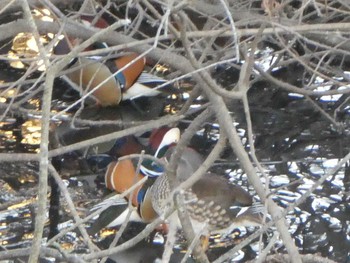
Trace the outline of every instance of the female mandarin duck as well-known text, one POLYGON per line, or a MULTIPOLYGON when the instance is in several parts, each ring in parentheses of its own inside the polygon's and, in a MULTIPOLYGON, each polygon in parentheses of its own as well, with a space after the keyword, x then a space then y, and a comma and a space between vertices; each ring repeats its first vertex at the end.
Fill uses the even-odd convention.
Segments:
MULTIPOLYGON (((193 226, 196 233, 203 230, 204 225, 209 233, 218 233, 220 234, 229 233, 235 228, 241 226, 258 226, 262 224, 262 215, 264 208, 260 203, 253 204, 253 199, 251 195, 240 186, 231 184, 222 176, 212 173, 207 173, 189 188, 184 190, 184 201, 193 226)), ((171 189, 167 174, 163 174, 156 179, 153 185, 151 185, 144 197, 139 209, 142 211, 142 203, 147 204, 148 210, 150 206, 154 210, 147 213, 154 213, 154 218, 164 215, 168 206, 171 195, 171 189)), ((179 184, 189 178, 201 165, 203 161, 203 157, 194 150, 187 147, 180 158, 176 174, 179 184)), ((168 160, 174 149, 171 147, 164 157, 168 160)))
MULTIPOLYGON (((83 95, 91 91, 91 96, 102 106, 111 106, 118 105, 123 100, 129 100, 141 96, 155 96, 161 93, 160 91, 151 87, 163 84, 166 80, 147 73, 143 72, 147 61, 144 57, 140 58, 138 54, 133 53, 114 59, 103 60, 103 56, 85 57, 75 58, 70 62, 67 77, 73 82, 71 86, 83 95), (121 72, 116 74, 117 70, 121 72)), ((58 42, 53 52, 57 55, 67 54, 71 48, 79 44, 81 40, 69 37, 58 42)), ((107 48, 107 44, 98 42, 93 45, 88 47, 83 51, 89 51, 95 49, 107 48)), ((99 18, 94 25, 99 28, 104 28, 108 27, 108 23, 103 18, 99 18)), ((90 16, 80 16, 82 23, 91 25, 94 18, 90 16)))
MULTIPOLYGON (((154 178, 160 174, 159 170, 160 166, 147 159, 142 162, 139 173, 136 173, 137 167, 137 160, 125 159, 113 162, 108 165, 105 177, 105 183, 107 188, 121 194, 123 193, 139 182, 146 176, 152 177, 144 183, 139 185, 130 193, 126 195, 126 199, 131 201, 132 205, 135 207, 141 207, 139 203, 143 203, 141 211, 132 213, 130 218, 132 221, 149 222, 155 219, 154 215, 151 213, 147 213, 154 211, 151 209, 145 209, 147 204, 143 202, 145 194, 154 180, 154 178)), ((106 208, 92 226, 89 230, 89 234, 94 234, 104 227, 110 227, 120 225, 124 221, 128 211, 124 211, 128 205, 126 201, 114 196, 107 199, 93 208, 95 210, 102 208, 106 208)), ((177 143, 180 137, 180 130, 177 128, 162 127, 153 131, 150 137, 148 151, 157 158, 162 158, 168 148, 173 144, 177 143)))

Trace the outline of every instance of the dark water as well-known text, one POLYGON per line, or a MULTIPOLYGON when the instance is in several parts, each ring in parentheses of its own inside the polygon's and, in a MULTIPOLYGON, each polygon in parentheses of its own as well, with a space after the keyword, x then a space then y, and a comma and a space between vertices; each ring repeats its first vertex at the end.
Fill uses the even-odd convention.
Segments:
MULTIPOLYGON (((336 127, 327 120, 306 101, 297 96, 276 90, 269 91, 260 89, 263 83, 257 82, 249 92, 251 114, 255 139, 256 154, 267 174, 267 178, 261 177, 264 182, 268 179, 274 200, 282 207, 286 207, 302 196, 318 179, 332 170, 343 156, 350 152, 349 108, 345 108, 339 120, 340 127, 336 127)), ((350 170, 348 162, 337 173, 332 175, 303 203, 287 215, 291 232, 301 253, 317 253, 339 262, 350 262, 350 170)), ((38 168, 37 163, 20 163, 2 162, 0 169, 0 182, 2 190, 0 196, 0 244, 3 249, 8 249, 28 247, 32 238, 38 168)), ((100 200, 105 193, 105 189, 96 178, 100 178, 104 170, 94 171, 89 169, 89 163, 76 152, 64 156, 65 161, 60 173, 66 184, 81 216, 86 216, 93 204, 100 200)), ((41 123, 30 114, 11 112, 6 115, 1 124, 0 139, 0 152, 35 152, 38 148, 38 127, 41 123)), ((222 156, 210 170, 228 177, 232 183, 241 185, 255 194, 232 151, 227 147, 222 156)), ((145 120, 145 114, 150 118, 159 113, 154 107, 159 108, 160 102, 165 105, 163 114, 168 114, 170 108, 176 112, 187 99, 183 93, 177 100, 164 97, 153 100, 141 100, 132 105, 126 102, 125 107, 137 108, 138 120, 145 120)), ((194 148, 205 155, 209 153, 219 136, 219 126, 212 119, 202 130, 198 131, 191 143, 194 148)), ((151 262, 154 256, 162 255, 162 236, 141 243, 137 249, 130 249, 118 257, 121 263, 123 257, 130 261, 130 256, 149 257, 147 262, 151 262)), ((242 228, 237 230, 231 239, 223 240, 218 237, 212 237, 209 256, 212 260, 255 230, 242 228)), ((76 99, 76 94, 64 86, 64 82, 57 80, 53 103, 58 111, 76 99)), ((236 123, 244 145, 249 150, 242 105, 236 101, 227 103, 236 123)), ((86 248, 80 239, 78 232, 70 231, 58 242, 65 248, 78 252, 85 252, 86 248)), ((242 250, 236 259, 245 261, 256 257, 260 241, 256 240, 242 250)), ((71 224, 67 206, 62 199, 59 209, 60 215, 60 231, 71 224)), ((220 81, 232 82, 231 77, 237 75, 233 69, 217 69, 214 75, 220 81)), ((133 225, 125 232, 124 241, 138 233, 143 226, 133 225)), ((4 64, 3 78, 10 81, 6 76, 13 72, 21 76, 20 70, 16 71, 4 64)), ((338 101, 326 100, 318 101, 324 109, 332 108, 338 101)), ((107 237, 96 237, 96 241, 104 248, 114 234, 107 237)), ((273 248, 273 252, 284 252, 283 244, 278 240, 273 248)), ((193 116, 179 123, 180 128, 185 130, 193 116)), ((269 232, 264 235, 263 240, 267 241, 273 233, 269 232)), ((28 102, 27 108, 34 109, 35 102, 28 102)), ((199 105, 206 103, 204 99, 193 103, 199 105)), ((184 244, 180 239, 177 252, 184 244)), ((49 232, 47 223, 45 237, 49 232)), ((176 257, 183 254, 175 253, 176 257)))

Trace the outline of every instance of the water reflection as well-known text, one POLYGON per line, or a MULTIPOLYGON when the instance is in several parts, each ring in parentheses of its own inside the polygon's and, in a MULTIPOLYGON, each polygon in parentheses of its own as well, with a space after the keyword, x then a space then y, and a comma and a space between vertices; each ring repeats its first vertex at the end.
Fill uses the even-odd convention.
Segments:
MULTIPOLYGON (((262 178, 263 183, 268 181, 274 200, 282 207, 287 207, 297 201, 323 175, 337 164, 338 159, 349 150, 349 138, 345 138, 343 134, 337 134, 329 128, 329 124, 319 119, 308 105, 300 104, 299 97, 287 93, 288 103, 280 108, 260 105, 261 91, 257 92, 257 101, 254 101, 254 88, 252 88, 252 108, 256 147, 259 160, 264 160, 262 164, 269 179, 262 178), (340 145, 335 149, 334 145, 340 145)), ((303 253, 318 252, 340 261, 346 260, 350 239, 349 182, 344 170, 340 170, 337 174, 331 177, 310 196, 305 203, 288 213, 287 218, 291 225, 290 230, 303 253)), ((1 167, 0 177, 3 181, 0 197, 1 202, 0 225, 0 244, 6 248, 21 247, 27 246, 32 237, 33 225, 32 216, 36 190, 35 188, 38 178, 36 165, 26 165, 21 167, 17 164, 6 164, 1 167)), ((18 116, 13 119, 7 119, 0 123, 0 143, 1 151, 6 152, 20 151, 37 152, 41 134, 40 127, 41 123, 39 119, 26 119, 17 123, 18 116)), ((79 178, 69 178, 65 181, 81 216, 85 217, 93 202, 101 199, 104 192, 100 189, 96 190, 95 173, 88 179, 82 176, 76 165, 73 169, 66 164, 66 168, 71 174, 66 173, 67 177, 72 174, 78 174, 79 178)), ((231 182, 242 186, 254 193, 232 150, 227 149, 212 170, 229 177, 231 182)), ((13 40, 13 52, 8 54, 17 60, 11 67, 27 67, 26 61, 37 58, 37 48, 33 43, 32 35, 21 34, 13 40)), ((219 132, 220 126, 216 123, 208 123, 205 127, 198 132, 191 144, 205 154, 209 152, 220 136, 219 132)), ((232 247, 255 230, 241 228, 236 230, 226 239, 216 236, 211 238, 211 249, 232 247)), ((236 102, 229 105, 243 143, 249 151, 245 122, 242 108, 236 102)), ((80 252, 87 250, 76 230, 67 233, 59 242, 62 249, 73 250, 80 252)), ((170 98, 180 104, 170 103, 165 106, 164 114, 174 114, 189 97, 188 90, 193 87, 187 83, 182 87, 184 91, 182 96, 170 98)), ((239 251, 234 260, 244 260, 248 257, 255 257, 258 253, 258 242, 253 242, 250 247, 239 251)), ((67 205, 63 204, 61 210, 64 216, 58 230, 62 231, 72 225, 67 205)), ((94 241, 99 242, 115 235, 116 230, 105 230, 94 241)), ((65 108, 70 104, 64 99, 67 94, 63 89, 57 101, 57 107, 65 108)), ((1 102, 5 103, 16 94, 16 89, 8 89, 2 95, 1 102)), ((28 101, 29 105, 36 110, 40 109, 40 95, 28 101)), ((200 108, 206 102, 206 98, 202 96, 191 105, 192 108, 200 108)), ((193 119, 189 118, 181 124, 185 128, 193 119)), ((281 242, 276 242, 275 249, 283 250, 281 242)), ((278 101, 268 97, 266 100, 268 105, 278 101)), ((148 242, 145 246, 156 245, 159 250, 159 241, 153 243, 148 242)), ((72 159, 80 161, 79 157, 73 155, 72 159)), ((225 71, 228 78, 233 77, 225 71)), ((159 70, 168 71, 160 66, 159 70)), ((269 233, 264 237, 268 239, 269 233)), ((44 38, 43 43, 48 40, 44 38)))
POLYGON ((22 139, 21 143, 29 145, 40 145, 41 133, 41 121, 36 119, 32 119, 34 120, 29 120, 23 123, 22 126, 22 133, 23 139, 22 139))

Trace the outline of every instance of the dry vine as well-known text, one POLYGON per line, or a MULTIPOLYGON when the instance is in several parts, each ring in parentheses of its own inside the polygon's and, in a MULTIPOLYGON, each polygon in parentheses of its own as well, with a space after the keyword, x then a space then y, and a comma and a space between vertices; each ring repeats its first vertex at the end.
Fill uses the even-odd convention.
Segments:
MULTIPOLYGON (((299 126, 297 119, 290 129, 279 132, 271 126, 272 131, 258 130, 261 126, 253 114, 265 111, 274 115, 276 108, 294 112, 303 107, 319 117, 316 123, 321 130, 332 130, 342 140, 349 132, 349 54, 350 5, 346 1, 332 0, 297 1, 293 0, 256 0, 180 1, 176 0, 162 1, 153 0, 125 1, 110 0, 102 1, 86 0, 64 1, 32 0, 7 0, 0 3, 0 17, 8 15, 10 19, 0 25, 0 42, 10 42, 21 32, 31 33, 38 48, 36 56, 19 58, 25 66, 21 76, 0 84, 2 97, 10 90, 16 90, 14 96, 1 103, 2 121, 11 115, 30 117, 35 116, 41 118, 41 132, 40 153, 0 153, 0 161, 5 162, 24 162, 33 161, 39 163, 37 201, 34 236, 31 251, 26 248, 10 251, 0 252, 0 259, 28 255, 30 262, 38 262, 38 258, 45 255, 73 262, 90 262, 126 250, 148 236, 161 221, 157 220, 150 224, 135 237, 120 245, 101 251, 93 245, 83 225, 88 221, 81 218, 59 174, 51 164, 51 158, 130 135, 148 131, 164 125, 175 125, 192 117, 167 168, 167 172, 173 180, 181 153, 194 135, 208 123, 217 123, 220 128, 219 139, 211 150, 201 168, 174 190, 175 201, 166 213, 168 217, 178 208, 185 235, 189 241, 196 239, 186 214, 182 209, 180 191, 190 187, 216 162, 226 146, 234 153, 231 157, 238 160, 260 200, 265 204, 273 220, 267 225, 276 228, 272 240, 281 239, 291 262, 313 262, 310 255, 301 255, 289 230, 286 214, 302 204, 330 176, 335 176, 350 159, 346 142, 334 158, 342 159, 330 172, 313 181, 314 185, 302 196, 283 210, 276 202, 273 190, 269 189, 269 177, 262 162, 265 156, 275 157, 280 154, 285 163, 293 159, 293 147, 302 147, 303 140, 294 145, 292 138, 297 138, 305 130, 317 131, 317 126, 307 126, 305 117, 299 126), (149 120, 117 121, 87 121, 76 116, 67 118, 66 113, 89 98, 89 94, 85 94, 75 102, 54 112, 53 92, 56 87, 54 81, 68 73, 67 66, 74 57, 113 55, 123 52, 136 52, 154 64, 160 63, 170 68, 166 84, 191 83, 192 89, 189 99, 181 105, 173 116, 156 117, 149 120), (48 177, 49 173, 55 178, 69 206, 74 225, 66 231, 78 228, 89 251, 82 255, 63 252, 58 243, 55 250, 45 245, 43 234, 47 211, 48 177), (51 124, 58 121, 67 121, 68 118, 74 123, 92 126, 114 125, 115 131, 65 146, 49 147, 53 142, 49 136, 51 124), (61 34, 83 40, 66 55, 54 55, 51 51, 61 34), (108 28, 100 29, 83 25, 77 18, 87 12, 97 17, 107 14, 112 22, 108 28), (40 10, 44 8, 49 10, 53 20, 48 22, 33 15, 33 9, 40 10), (289 145, 279 152, 274 153, 271 144, 275 143, 276 136, 289 145), (28 109, 27 102, 40 96, 41 110, 28 109), (248 144, 243 144, 236 123, 246 128, 248 144), (106 42, 109 47, 89 51, 85 49, 96 42, 106 42), (326 96, 338 96, 336 100, 326 105, 321 101, 326 96), (216 74, 223 67, 228 81, 221 80, 216 74), (190 107, 195 102, 205 101, 197 111, 190 107), (55 35, 44 44, 41 37, 50 33, 55 35), (291 101, 286 97, 296 93, 300 99, 291 101), (45 71, 37 71, 41 62, 45 67, 45 71), (256 137, 265 139, 259 147, 256 137)), ((199 262, 210 262, 201 248, 193 243, 190 247, 199 262)), ((261 254, 259 261, 272 260, 268 254, 274 245, 272 241, 261 254)), ((214 262, 222 262, 233 257, 237 249, 222 255, 214 262)), ((169 259, 174 243, 170 239, 163 258, 169 259)), ((18 59, 9 58, 8 53, 1 53, 1 59, 8 64, 18 59)), ((63 232, 49 241, 50 246, 67 232, 63 232)), ((254 234, 251 239, 263 234, 266 227, 254 234)), ((249 244, 249 239, 239 245, 249 244)), ((315 136, 320 141, 324 138, 315 136)))

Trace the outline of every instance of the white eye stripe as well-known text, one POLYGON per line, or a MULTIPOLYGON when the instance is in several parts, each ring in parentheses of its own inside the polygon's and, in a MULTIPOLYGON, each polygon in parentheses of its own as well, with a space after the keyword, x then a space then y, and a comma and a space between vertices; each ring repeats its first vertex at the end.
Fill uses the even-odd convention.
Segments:
POLYGON ((163 172, 157 172, 153 170, 149 169, 142 165, 141 165, 140 169, 143 174, 146 175, 151 176, 149 177, 154 177, 159 176, 163 174, 163 172))
POLYGON ((119 162, 117 162, 117 163, 114 167, 111 174, 110 178, 110 182, 113 189, 115 189, 114 178, 114 174, 116 169, 119 164, 119 162))
POLYGON ((155 157, 157 157, 159 152, 164 146, 169 145, 173 143, 177 143, 179 141, 180 135, 180 130, 177 128, 173 128, 169 130, 164 136, 155 154, 155 157))

